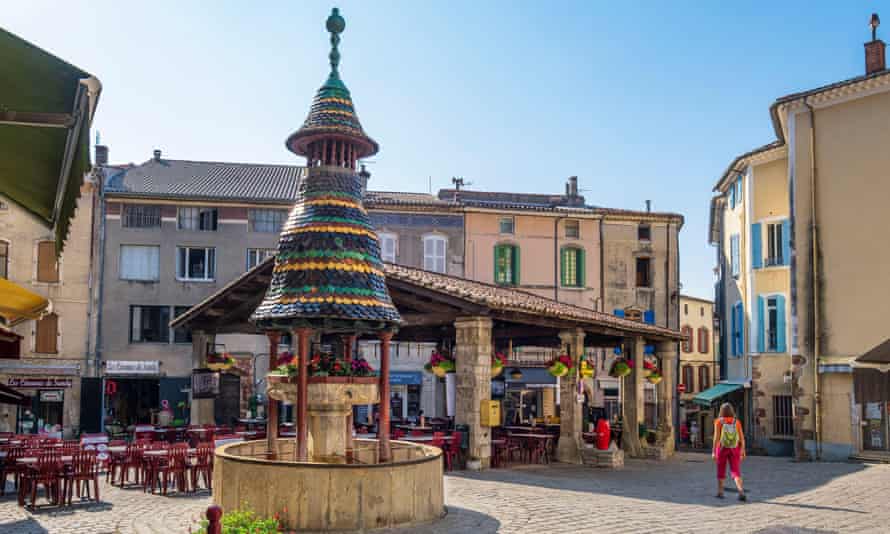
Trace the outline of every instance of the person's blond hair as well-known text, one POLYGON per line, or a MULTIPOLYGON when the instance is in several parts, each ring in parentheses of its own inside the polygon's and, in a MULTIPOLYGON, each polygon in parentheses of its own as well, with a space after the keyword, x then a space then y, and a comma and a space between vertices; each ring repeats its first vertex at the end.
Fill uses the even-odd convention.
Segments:
POLYGON ((719 417, 724 418, 735 418, 735 412, 733 406, 729 403, 723 403, 720 408, 719 417))

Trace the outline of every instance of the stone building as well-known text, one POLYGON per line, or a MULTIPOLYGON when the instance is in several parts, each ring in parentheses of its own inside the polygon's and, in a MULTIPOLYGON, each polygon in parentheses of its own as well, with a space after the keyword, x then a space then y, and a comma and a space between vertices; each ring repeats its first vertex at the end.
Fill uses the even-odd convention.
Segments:
POLYGON ((698 393, 708 391, 719 378, 719 369, 716 359, 714 320, 714 303, 708 300, 681 294, 680 303, 680 330, 685 339, 680 346, 680 370, 678 376, 678 384, 683 384, 683 393, 679 395, 679 416, 681 422, 685 421, 689 428, 694 420, 699 430, 699 444, 707 446, 713 433, 714 410, 710 405, 702 406, 694 400, 698 393))
POLYGON ((890 392, 886 371, 889 355, 871 350, 888 340, 885 318, 890 311, 890 284, 886 275, 887 248, 878 246, 888 219, 883 203, 890 193, 885 176, 890 157, 884 148, 890 139, 890 74, 884 60, 885 44, 874 35, 865 45, 865 74, 777 99, 769 109, 778 140, 735 158, 718 181, 712 203, 710 241, 718 247, 719 280, 715 297, 722 330, 720 356, 726 381, 747 386, 747 413, 753 442, 773 453, 793 453, 799 458, 844 460, 852 455, 890 453, 887 409, 890 392))

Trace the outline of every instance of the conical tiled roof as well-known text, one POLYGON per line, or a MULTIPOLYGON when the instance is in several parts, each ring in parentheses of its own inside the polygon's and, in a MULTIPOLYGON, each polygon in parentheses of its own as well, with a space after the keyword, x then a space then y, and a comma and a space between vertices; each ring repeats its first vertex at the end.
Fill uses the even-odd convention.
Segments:
MULTIPOLYGON (((281 234, 272 279, 264 299, 250 318, 261 328, 278 329, 308 327, 326 331, 365 331, 389 329, 400 322, 400 315, 393 305, 385 284, 378 237, 363 206, 361 182, 354 169, 355 158, 361 157, 362 149, 349 150, 365 139, 377 147, 365 134, 353 113, 348 91, 337 78, 332 81, 336 68, 316 98, 306 124, 288 140, 288 146, 295 139, 298 144, 311 133, 313 142, 339 147, 325 152, 325 156, 309 168, 299 187, 297 201, 281 234), (351 114, 330 113, 332 109, 348 110, 351 114), (332 160, 334 153, 339 154, 336 166, 332 160)), ((331 25, 331 19, 339 16, 335 9, 327 28, 334 34, 331 66, 335 66, 337 35, 344 25, 331 25)), ((293 150, 299 154, 310 156, 305 152, 293 150)))

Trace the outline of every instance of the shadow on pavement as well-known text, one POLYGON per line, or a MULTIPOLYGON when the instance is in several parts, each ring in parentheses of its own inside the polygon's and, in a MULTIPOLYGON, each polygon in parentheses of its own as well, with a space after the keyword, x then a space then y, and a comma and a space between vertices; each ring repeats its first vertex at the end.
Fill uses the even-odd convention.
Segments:
POLYGON ((30 518, 17 521, 7 522, 0 523, 0 534, 46 534, 49 532, 36 521, 30 518))
POLYGON ((492 534, 497 533, 501 525, 500 521, 489 515, 465 508, 454 506, 446 506, 446 514, 442 519, 429 523, 410 527, 379 530, 372 530, 376 534, 409 534, 439 533, 448 532, 474 534, 492 534))

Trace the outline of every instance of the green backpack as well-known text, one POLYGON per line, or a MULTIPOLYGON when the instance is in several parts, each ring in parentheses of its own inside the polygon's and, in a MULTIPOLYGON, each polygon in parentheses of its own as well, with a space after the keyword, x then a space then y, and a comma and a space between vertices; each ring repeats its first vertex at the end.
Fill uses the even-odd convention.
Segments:
POLYGON ((721 431, 720 444, 722 448, 737 448, 740 443, 740 438, 735 418, 731 423, 723 422, 721 431))

